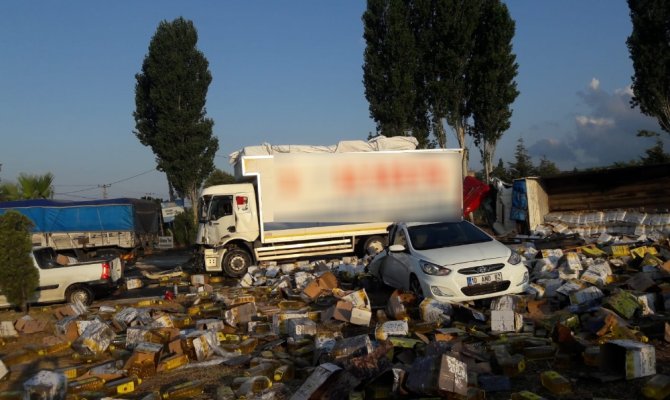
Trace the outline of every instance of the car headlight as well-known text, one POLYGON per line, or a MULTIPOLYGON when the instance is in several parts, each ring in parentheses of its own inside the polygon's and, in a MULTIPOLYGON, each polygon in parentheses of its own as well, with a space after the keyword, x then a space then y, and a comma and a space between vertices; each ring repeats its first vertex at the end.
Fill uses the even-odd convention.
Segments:
POLYGON ((445 267, 434 264, 427 261, 421 260, 420 262, 420 266, 424 273, 429 275, 433 275, 444 276, 450 274, 451 270, 445 267))
POLYGON ((521 257, 517 252, 513 251, 512 252, 510 256, 507 261, 509 263, 513 265, 519 264, 521 261, 521 257))

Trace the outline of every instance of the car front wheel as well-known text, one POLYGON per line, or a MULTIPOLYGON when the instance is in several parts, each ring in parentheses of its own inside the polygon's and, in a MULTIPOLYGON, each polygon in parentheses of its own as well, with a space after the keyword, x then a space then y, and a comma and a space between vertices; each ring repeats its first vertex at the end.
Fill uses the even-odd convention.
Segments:
POLYGON ((414 274, 410 278, 410 283, 409 288, 410 286, 410 291, 416 294, 419 298, 419 299, 423 299, 425 297, 420 283, 418 279, 414 274))

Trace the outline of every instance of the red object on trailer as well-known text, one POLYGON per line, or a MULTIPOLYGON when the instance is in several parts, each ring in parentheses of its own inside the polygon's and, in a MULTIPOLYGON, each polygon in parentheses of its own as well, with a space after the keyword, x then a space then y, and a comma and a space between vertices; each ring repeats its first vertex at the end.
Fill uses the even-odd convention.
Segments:
POLYGON ((482 200, 489 191, 490 189, 489 185, 471 176, 466 176, 463 183, 463 216, 467 217, 470 213, 474 211, 479 207, 482 200))

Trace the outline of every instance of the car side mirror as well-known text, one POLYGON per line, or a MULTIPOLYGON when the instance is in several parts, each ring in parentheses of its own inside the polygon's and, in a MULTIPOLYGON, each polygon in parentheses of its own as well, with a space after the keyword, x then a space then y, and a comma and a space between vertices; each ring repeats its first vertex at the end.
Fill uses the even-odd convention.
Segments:
POLYGON ((394 244, 389 247, 389 251, 395 253, 403 252, 406 250, 405 246, 404 246, 400 244, 394 244))

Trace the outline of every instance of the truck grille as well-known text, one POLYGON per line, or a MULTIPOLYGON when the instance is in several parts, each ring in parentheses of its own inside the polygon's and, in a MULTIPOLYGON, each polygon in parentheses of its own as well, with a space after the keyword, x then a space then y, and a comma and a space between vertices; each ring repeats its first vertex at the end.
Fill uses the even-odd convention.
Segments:
POLYGON ((466 268, 458 270, 458 273, 465 275, 472 275, 486 273, 500 270, 505 267, 503 263, 499 263, 497 264, 483 265, 479 266, 466 268))
POLYGON ((501 281, 484 284, 470 286, 461 288, 461 291, 467 296, 475 296, 494 293, 507 290, 509 287, 511 282, 507 280, 501 281))

